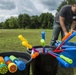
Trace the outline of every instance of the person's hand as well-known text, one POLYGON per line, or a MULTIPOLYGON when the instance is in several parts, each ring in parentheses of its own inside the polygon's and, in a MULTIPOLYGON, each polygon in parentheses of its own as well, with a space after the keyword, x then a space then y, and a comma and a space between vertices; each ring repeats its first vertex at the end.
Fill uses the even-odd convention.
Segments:
POLYGON ((69 32, 64 32, 64 36, 66 36, 68 33, 69 32))
POLYGON ((76 30, 71 29, 71 32, 76 32, 76 30))

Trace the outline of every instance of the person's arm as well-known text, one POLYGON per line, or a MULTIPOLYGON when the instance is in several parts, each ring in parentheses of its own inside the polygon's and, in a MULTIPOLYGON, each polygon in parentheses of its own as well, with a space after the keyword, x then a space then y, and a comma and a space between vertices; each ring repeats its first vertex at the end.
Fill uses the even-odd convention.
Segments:
POLYGON ((75 31, 76 31, 75 29, 76 23, 76 21, 73 21, 71 25, 71 31, 75 31))
POLYGON ((64 23, 65 18, 61 16, 59 18, 61 27, 64 33, 65 36, 67 33, 68 33, 64 23))

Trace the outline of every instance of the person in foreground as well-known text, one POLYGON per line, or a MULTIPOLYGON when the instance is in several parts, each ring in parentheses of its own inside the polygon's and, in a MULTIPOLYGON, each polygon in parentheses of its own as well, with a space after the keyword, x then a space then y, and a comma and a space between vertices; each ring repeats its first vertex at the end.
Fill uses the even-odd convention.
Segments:
POLYGON ((54 19, 53 28, 52 37, 50 45, 53 46, 55 45, 56 41, 57 40, 58 40, 59 33, 61 32, 61 40, 69 31, 70 28, 70 31, 75 31, 76 21, 76 3, 75 3, 71 5, 65 5, 63 6, 55 17, 54 19))

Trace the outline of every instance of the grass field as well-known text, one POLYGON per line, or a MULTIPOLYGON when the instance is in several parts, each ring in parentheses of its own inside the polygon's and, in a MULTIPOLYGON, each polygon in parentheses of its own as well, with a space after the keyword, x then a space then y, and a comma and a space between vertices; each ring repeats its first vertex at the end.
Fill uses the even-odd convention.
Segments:
MULTIPOLYGON (((45 39, 46 45, 50 45, 50 41, 52 36, 52 30, 48 29, 24 29, 26 30, 20 29, 0 29, 0 52, 4 52, 13 51, 19 51, 26 52, 26 47, 22 46, 22 45, 21 41, 22 42, 18 37, 18 35, 23 35, 26 40, 27 38, 27 40, 29 43, 30 44, 33 46, 37 46, 42 44, 40 44, 41 36, 41 32, 44 31, 45 31, 45 39)), ((71 41, 74 41, 75 43, 76 39, 75 36, 71 41)), ((65 74, 68 75, 76 75, 74 74, 65 74)), ((59 39, 60 41, 60 37, 59 35, 59 39)))
MULTIPOLYGON (((40 44, 41 36, 41 32, 44 31, 45 31, 45 36, 46 40, 45 38, 46 45, 49 45, 50 43, 50 42, 52 35, 52 30, 48 29, 44 30, 45 29, 24 29, 26 30, 20 29, 15 29, 17 30, 13 29, 0 29, 0 51, 2 52, 7 51, 11 51, 11 50, 15 51, 13 50, 18 51, 26 51, 26 47, 22 46, 21 40, 18 38, 18 35, 23 35, 26 40, 27 38, 27 41, 33 46, 37 46, 42 44, 40 44)), ((74 38, 70 41, 75 41, 76 39, 74 38)), ((60 36, 59 39, 60 41, 60 36)))
MULTIPOLYGON (((41 31, 42 33, 43 29, 24 29, 26 30, 19 29, 13 30, 15 29, 0 29, 0 51, 4 52, 5 51, 11 51, 11 50, 15 51, 13 50, 18 51, 26 51, 26 47, 22 46, 21 40, 18 38, 18 35, 23 35, 25 39, 27 39, 28 42, 33 46, 42 45, 40 44, 41 36, 41 31)), ((45 41, 48 46, 50 44, 51 36, 51 32, 52 34, 51 30, 45 29, 47 30, 43 30, 45 31, 46 40, 45 41)))

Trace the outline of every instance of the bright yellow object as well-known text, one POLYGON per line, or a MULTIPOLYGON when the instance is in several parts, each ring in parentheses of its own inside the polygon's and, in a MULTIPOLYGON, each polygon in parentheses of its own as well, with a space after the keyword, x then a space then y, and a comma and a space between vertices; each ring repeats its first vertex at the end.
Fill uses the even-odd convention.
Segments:
POLYGON ((30 49, 32 49, 32 45, 28 44, 28 43, 24 41, 23 40, 22 45, 29 48, 30 49))
POLYGON ((22 41, 24 41, 28 43, 29 42, 25 39, 24 38, 22 35, 19 35, 18 38, 22 41))

